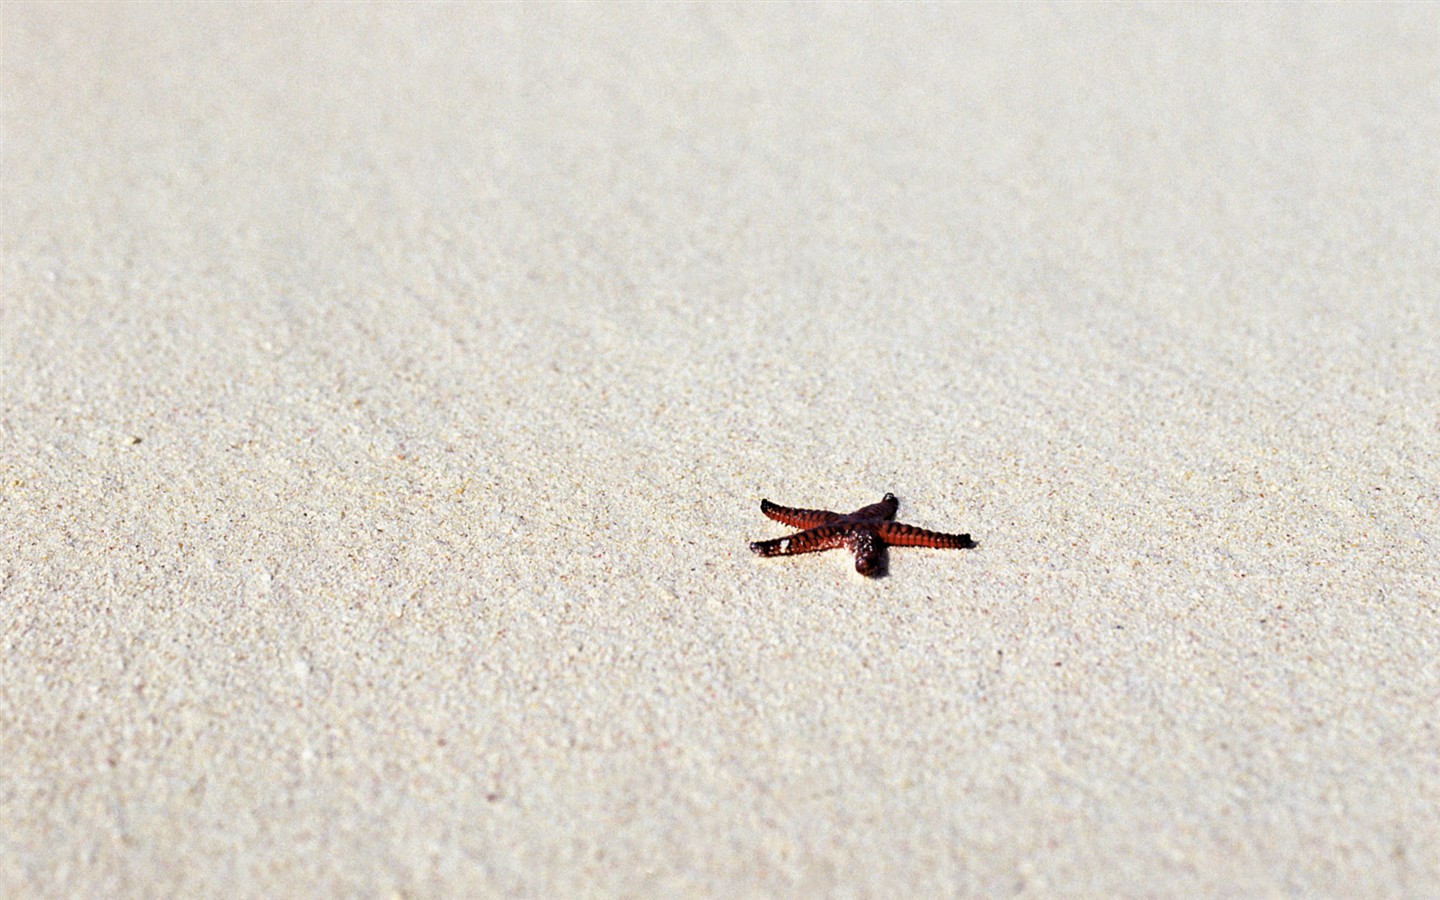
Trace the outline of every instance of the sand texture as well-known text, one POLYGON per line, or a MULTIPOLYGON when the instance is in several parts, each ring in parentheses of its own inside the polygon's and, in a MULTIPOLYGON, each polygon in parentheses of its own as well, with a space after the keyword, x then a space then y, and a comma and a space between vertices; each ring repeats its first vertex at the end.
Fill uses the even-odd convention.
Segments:
POLYGON ((0 91, 0 896, 8 898, 591 896, 1437 896, 1440 866, 1440 5, 106 5, 5 3, 0 91), (974 535, 975 550, 894 549, 886 578, 862 578, 844 551, 762 561, 746 544, 787 534, 759 501, 851 511, 892 491, 908 524, 974 535))

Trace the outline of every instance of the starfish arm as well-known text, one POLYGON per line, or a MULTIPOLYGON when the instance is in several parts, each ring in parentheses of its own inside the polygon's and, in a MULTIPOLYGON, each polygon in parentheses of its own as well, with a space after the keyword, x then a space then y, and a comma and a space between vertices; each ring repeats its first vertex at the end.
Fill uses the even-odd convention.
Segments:
POLYGON ((874 520, 878 519, 885 520, 893 519, 898 508, 898 501, 892 493, 887 493, 882 501, 862 508, 846 517, 861 520, 874 520))
POLYGON ((796 528, 811 528, 831 522, 841 518, 840 514, 823 510, 781 507, 762 498, 761 509, 763 514, 772 519, 796 528))
POLYGON ((897 546, 910 546, 943 549, 967 549, 977 546, 968 534, 949 534, 931 531, 895 522, 884 522, 878 528, 880 536, 886 544, 897 546))
POLYGON ((854 555, 856 571, 866 576, 876 576, 882 574, 885 567, 885 546, 877 531, 869 528, 858 528, 847 531, 844 541, 845 545, 854 555))
POLYGON ((843 529, 837 527, 819 526, 785 538, 750 543, 750 549, 759 556, 766 557, 800 554, 825 550, 843 546, 845 534, 843 529))

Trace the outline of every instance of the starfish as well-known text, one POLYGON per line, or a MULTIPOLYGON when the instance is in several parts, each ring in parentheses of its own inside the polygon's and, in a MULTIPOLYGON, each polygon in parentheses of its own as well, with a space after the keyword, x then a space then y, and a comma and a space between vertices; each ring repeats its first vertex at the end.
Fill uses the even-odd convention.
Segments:
POLYGON ((963 549, 976 547, 969 534, 948 534, 926 530, 893 521, 899 504, 896 497, 888 492, 882 501, 843 515, 832 511, 782 507, 762 499, 761 510, 767 517, 804 530, 785 538, 750 543, 750 550, 763 557, 799 554, 843 547, 854 553, 856 570, 864 576, 877 576, 884 571, 885 546, 910 546, 963 549))

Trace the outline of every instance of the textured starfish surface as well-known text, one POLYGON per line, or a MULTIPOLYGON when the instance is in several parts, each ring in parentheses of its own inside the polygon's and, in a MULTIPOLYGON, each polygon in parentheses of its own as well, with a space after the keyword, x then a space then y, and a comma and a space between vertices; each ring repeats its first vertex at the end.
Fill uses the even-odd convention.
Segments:
POLYGON ((789 537, 750 543, 750 550, 763 557, 800 554, 842 547, 850 550, 854 556, 856 570, 866 576, 881 575, 885 569, 885 546, 913 546, 943 549, 965 549, 977 546, 968 534, 949 534, 931 531, 893 521, 899 504, 896 497, 888 492, 882 501, 845 514, 830 511, 782 507, 762 499, 761 510, 767 517, 803 530, 789 537))

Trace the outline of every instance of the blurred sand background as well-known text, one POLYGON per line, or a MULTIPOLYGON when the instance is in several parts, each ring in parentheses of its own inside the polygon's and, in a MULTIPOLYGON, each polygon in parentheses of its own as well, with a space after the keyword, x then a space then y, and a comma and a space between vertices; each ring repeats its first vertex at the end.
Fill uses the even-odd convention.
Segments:
POLYGON ((0 894, 7 897, 640 895, 1435 896, 1440 856, 1440 15, 1432 4, 1171 6, 103 5, 3 5, 3 285, 0 342, 0 894), (886 579, 861 579, 844 552, 762 562, 745 544, 788 532, 759 514, 758 500, 847 510, 897 493, 903 522, 975 535, 975 551, 896 550, 886 579))

